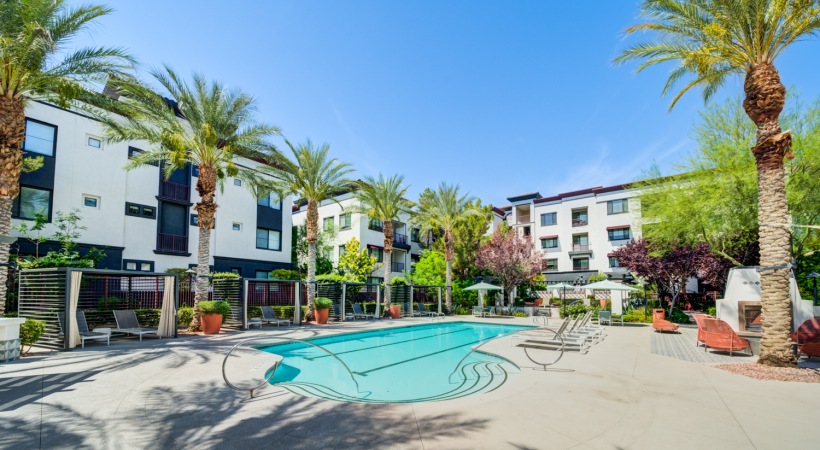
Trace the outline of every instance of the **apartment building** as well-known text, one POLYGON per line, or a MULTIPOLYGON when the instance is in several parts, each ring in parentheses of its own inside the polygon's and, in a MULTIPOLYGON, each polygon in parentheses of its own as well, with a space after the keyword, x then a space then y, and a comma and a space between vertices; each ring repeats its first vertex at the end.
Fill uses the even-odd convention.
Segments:
MULTIPOLYGON (((39 170, 20 175, 21 193, 14 203, 13 222, 31 221, 38 212, 48 217, 49 223, 42 234, 51 236, 55 230, 53 222, 58 212, 78 210, 82 217, 81 225, 88 228, 82 232, 78 249, 83 254, 93 247, 104 249, 106 256, 98 266, 109 269, 160 272, 170 268, 189 268, 196 264, 198 235, 197 216, 192 207, 200 199, 195 189, 198 170, 194 165, 175 171, 166 181, 159 166, 147 166, 128 171, 123 170, 130 158, 148 148, 144 142, 104 143, 101 123, 83 114, 40 102, 31 102, 26 110, 26 133, 24 149, 26 156, 44 156, 44 165, 39 170)), ((291 199, 272 196, 257 200, 240 179, 228 179, 216 199, 219 205, 215 227, 211 235, 211 264, 214 271, 232 271, 247 277, 263 275, 276 268, 291 268, 291 199)), ((12 255, 32 255, 35 245, 24 239, 19 239, 11 248, 12 255)), ((260 163, 239 158, 235 163, 248 168, 260 167, 260 163)), ((48 242, 40 246, 40 254, 58 248, 57 242, 48 242)))
MULTIPOLYGON (((360 249, 366 249, 377 261, 369 281, 382 281, 384 271, 384 241, 383 224, 379 219, 372 219, 365 215, 351 212, 352 206, 359 204, 351 192, 337 196, 335 200, 326 200, 318 206, 320 230, 333 230, 335 234, 332 249, 324 256, 337 266, 340 255, 344 254, 344 246, 354 236, 360 243, 360 249)), ((392 276, 398 276, 410 271, 412 266, 418 261, 420 249, 420 229, 411 225, 407 214, 402 214, 399 221, 394 222, 394 237, 391 267, 392 276)), ((305 224, 307 206, 304 204, 294 208, 293 221, 295 227, 305 224)))
POLYGON ((507 197, 510 205, 500 208, 506 215, 507 224, 517 230, 521 235, 530 237, 537 249, 546 254, 547 268, 545 275, 547 282, 575 282, 579 277, 583 281, 600 272, 610 275, 617 280, 628 272, 619 266, 612 253, 616 248, 641 235, 640 215, 640 203, 633 191, 627 189, 626 184, 606 187, 596 187, 544 197, 538 191, 507 197))

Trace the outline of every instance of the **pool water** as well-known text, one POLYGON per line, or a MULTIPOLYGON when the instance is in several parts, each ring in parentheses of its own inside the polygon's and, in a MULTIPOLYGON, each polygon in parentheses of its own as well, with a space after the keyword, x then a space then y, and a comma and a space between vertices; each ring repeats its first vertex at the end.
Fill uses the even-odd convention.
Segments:
POLYGON ((302 395, 342 401, 384 403, 397 403, 444 400, 496 389, 518 372, 518 368, 507 360, 478 351, 470 353, 474 346, 502 334, 523 330, 532 327, 466 322, 447 322, 367 331, 316 338, 308 340, 335 354, 337 359, 320 349, 301 343, 289 343, 266 346, 259 349, 284 357, 270 382, 302 395))

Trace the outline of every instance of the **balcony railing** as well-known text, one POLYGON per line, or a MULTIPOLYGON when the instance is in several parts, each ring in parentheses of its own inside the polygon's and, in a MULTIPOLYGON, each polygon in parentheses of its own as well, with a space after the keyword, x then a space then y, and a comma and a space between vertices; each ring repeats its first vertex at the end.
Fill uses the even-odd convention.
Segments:
POLYGON ((575 227, 584 226, 588 225, 588 219, 586 218, 573 218, 572 221, 572 226, 575 227))
POLYGON ((587 265, 573 265, 573 271, 587 271, 589 270, 589 266, 587 265))
POLYGON ((400 262, 393 262, 391 265, 391 271, 394 272, 404 272, 405 264, 400 262))
POLYGON ((395 233, 394 236, 394 241, 395 243, 404 244, 408 244, 407 237, 407 235, 403 234, 395 233))
POLYGON ((368 223, 368 227, 370 230, 379 231, 383 231, 383 225, 381 221, 377 221, 372 220, 368 223))
POLYGON ((159 197, 184 201, 190 201, 190 186, 184 184, 163 180, 160 184, 160 188, 159 197))
POLYGON ((585 244, 573 243, 573 246, 572 251, 586 251, 590 250, 590 248, 589 244, 585 244))
POLYGON ((162 233, 157 233, 157 251, 180 253, 188 253, 188 236, 162 233))

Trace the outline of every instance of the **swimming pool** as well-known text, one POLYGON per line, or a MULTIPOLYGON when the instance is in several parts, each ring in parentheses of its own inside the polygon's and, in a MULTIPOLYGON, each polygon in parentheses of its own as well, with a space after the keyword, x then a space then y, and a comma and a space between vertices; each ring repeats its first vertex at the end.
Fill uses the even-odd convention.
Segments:
POLYGON ((400 403, 445 400, 496 389, 518 372, 518 368, 507 360, 479 352, 470 353, 473 347, 499 335, 532 327, 468 322, 447 322, 376 330, 321 337, 308 340, 335 354, 339 360, 315 347, 300 343, 288 343, 257 348, 284 357, 270 382, 302 395, 342 401, 381 403, 400 403))

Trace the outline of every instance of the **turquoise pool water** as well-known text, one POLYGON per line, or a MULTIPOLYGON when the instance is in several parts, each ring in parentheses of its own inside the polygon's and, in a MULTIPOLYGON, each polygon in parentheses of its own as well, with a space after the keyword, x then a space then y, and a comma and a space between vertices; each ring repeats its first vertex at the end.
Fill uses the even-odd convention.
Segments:
POLYGON ((319 349, 302 343, 288 343, 262 347, 260 350, 281 355, 283 360, 270 382, 299 394, 342 401, 385 403, 397 403, 444 400, 496 389, 518 372, 518 368, 506 360, 479 352, 469 354, 473 347, 498 335, 532 327, 464 322, 449 322, 424 325, 400 327, 314 338, 309 341, 325 348, 337 356, 338 360, 319 349))

